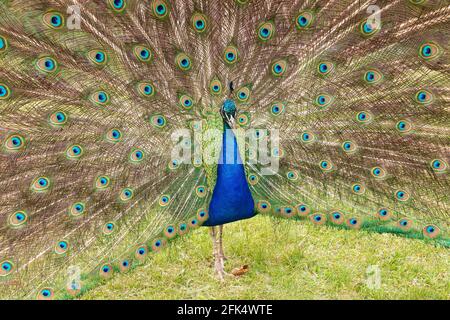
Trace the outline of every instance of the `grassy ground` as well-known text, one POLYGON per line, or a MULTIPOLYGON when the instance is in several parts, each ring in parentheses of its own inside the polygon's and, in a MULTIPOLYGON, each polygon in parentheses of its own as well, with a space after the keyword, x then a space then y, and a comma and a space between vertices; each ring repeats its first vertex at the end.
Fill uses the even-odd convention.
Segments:
POLYGON ((252 219, 225 226, 225 248, 228 259, 226 265, 227 271, 247 263, 251 270, 240 278, 233 277, 221 283, 214 278, 212 267, 211 243, 207 228, 201 228, 185 238, 174 242, 170 247, 154 255, 147 264, 125 274, 121 274, 83 295, 81 299, 450 299, 450 251, 419 240, 409 239, 387 234, 372 234, 364 231, 340 230, 329 227, 318 227, 311 224, 258 216, 252 219), (371 288, 367 286, 367 268, 372 265, 377 266, 381 272, 381 288, 371 288))

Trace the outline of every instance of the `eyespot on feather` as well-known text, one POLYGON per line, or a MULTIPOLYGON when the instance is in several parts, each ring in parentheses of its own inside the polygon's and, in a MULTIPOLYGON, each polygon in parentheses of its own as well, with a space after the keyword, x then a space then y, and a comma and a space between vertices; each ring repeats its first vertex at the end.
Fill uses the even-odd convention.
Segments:
POLYGON ((208 26, 208 24, 206 16, 204 14, 197 12, 192 15, 191 21, 193 29, 198 33, 203 33, 207 30, 208 26))
POLYGON ((275 24, 272 22, 274 21, 268 21, 260 24, 257 29, 257 34, 260 41, 265 42, 269 40, 274 36, 275 32, 275 24))
POLYGON ((84 214, 86 209, 86 207, 85 203, 81 202, 76 202, 69 207, 69 215, 73 217, 78 217, 84 214))
POLYGON ((114 12, 120 13, 124 12, 124 11, 126 7, 126 0, 108 0, 110 6, 114 12))
POLYGON ((345 220, 345 217, 343 213, 339 211, 334 210, 329 213, 329 217, 332 223, 339 225, 343 224, 345 220))
POLYGON ((87 56, 90 61, 95 65, 98 66, 102 66, 106 65, 107 61, 107 55, 105 51, 103 50, 92 50, 88 52, 87 56))
POLYGON ((304 30, 310 28, 313 23, 315 19, 315 16, 312 11, 306 10, 304 11, 299 12, 295 19, 295 23, 298 30, 304 30))
POLYGON ((212 95, 220 95, 222 92, 222 85, 221 81, 217 79, 213 79, 210 84, 210 91, 212 95))
POLYGON ((383 207, 383 208, 378 209, 376 216, 381 220, 385 221, 390 220, 392 215, 389 209, 383 207))
POLYGON ((58 65, 57 61, 53 58, 49 56, 44 56, 42 57, 37 59, 35 63, 36 68, 40 71, 47 74, 53 73, 58 69, 58 65))
POLYGON ((234 64, 238 61, 239 57, 239 53, 238 49, 234 46, 232 45, 230 45, 226 47, 223 54, 224 61, 229 65, 233 65, 234 64))
POLYGON ((146 63, 151 62, 153 56, 152 52, 147 46, 141 45, 135 45, 133 48, 133 53, 134 55, 139 61, 144 62, 146 63))
POLYGON ((434 239, 434 238, 438 237, 440 233, 440 229, 437 226, 433 225, 426 225, 423 229, 422 231, 424 236, 428 238, 434 239))
POLYGON ((49 115, 49 118, 48 118, 50 125, 51 125, 55 127, 60 127, 64 126, 67 122, 68 121, 68 117, 66 113, 62 111, 57 111, 49 115))
POLYGON ((424 42, 419 48, 419 57, 426 61, 430 61, 435 59, 441 56, 442 52, 443 51, 439 45, 433 42, 424 42))
POLYGON ((52 300, 54 297, 54 292, 52 288, 44 288, 40 289, 37 295, 37 300, 52 300))
POLYGON ((26 140, 21 134, 15 133, 8 136, 3 143, 3 146, 6 152, 16 152, 24 150, 26 146, 26 140))
POLYGON ((309 216, 309 217, 311 221, 312 222, 317 225, 322 225, 326 223, 327 219, 326 220, 326 215, 319 213, 315 214, 313 214, 309 216))
POLYGON ((8 276, 9 275, 15 270, 15 266, 12 261, 8 260, 4 260, 0 262, 0 277, 8 276))
POLYGON ((31 189, 33 192, 40 193, 48 191, 51 185, 51 182, 49 178, 47 177, 42 176, 33 180, 32 184, 31 185, 31 189))
POLYGON ((192 68, 192 64, 191 59, 189 56, 184 53, 178 53, 175 58, 175 62, 178 68, 183 71, 188 71, 192 68))
POLYGON ((0 35, 0 54, 4 53, 8 48, 9 44, 8 45, 8 41, 4 36, 0 35))
POLYGON ((304 204, 300 204, 296 206, 297 212, 300 217, 305 217, 309 215, 311 211, 311 210, 308 205, 304 204))
POLYGON ((8 99, 11 95, 11 90, 6 84, 2 83, 0 83, 0 100, 4 100, 8 99))
POLYGON ((140 95, 141 96, 145 98, 149 98, 154 96, 156 92, 155 89, 154 85, 149 82, 139 82, 137 86, 137 91, 140 95))
POLYGON ((65 25, 65 18, 60 12, 54 11, 49 11, 42 16, 42 20, 44 24, 45 25, 50 28, 53 29, 57 30, 62 29, 65 25))
POLYGON ((27 223, 28 219, 28 215, 24 210, 20 210, 11 214, 8 219, 8 225, 13 228, 19 228, 23 226, 27 223))
POLYGON ((98 190, 104 190, 109 187, 111 183, 111 180, 108 176, 104 175, 100 175, 102 176, 98 176, 95 181, 95 188, 98 190))
POLYGON ((335 67, 333 63, 329 61, 324 61, 320 63, 319 63, 317 67, 317 72, 318 70, 319 75, 323 76, 327 76, 328 75, 333 71, 335 67))
POLYGON ((168 16, 169 10, 169 8, 167 2, 163 0, 153 0, 152 3, 152 10, 155 17, 159 19, 164 19, 168 16))
POLYGON ((272 63, 270 68, 272 75, 276 77, 280 77, 283 76, 287 69, 287 67, 288 65, 286 60, 277 60, 272 63))

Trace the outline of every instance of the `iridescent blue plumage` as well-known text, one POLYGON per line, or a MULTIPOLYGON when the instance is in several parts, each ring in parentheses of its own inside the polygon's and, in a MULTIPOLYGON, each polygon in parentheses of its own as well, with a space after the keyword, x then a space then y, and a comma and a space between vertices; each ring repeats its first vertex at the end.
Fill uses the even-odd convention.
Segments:
MULTIPOLYGON (((239 152, 239 147, 235 136, 229 125, 226 121, 224 116, 224 130, 223 135, 222 148, 217 169, 217 179, 210 204, 209 209, 209 219, 202 225, 211 226, 222 225, 228 223, 253 217, 256 214, 254 206, 254 201, 251 194, 246 177, 245 170, 239 152)), ((226 100, 221 108, 224 114, 230 116, 236 112, 236 104, 231 100, 226 100)))

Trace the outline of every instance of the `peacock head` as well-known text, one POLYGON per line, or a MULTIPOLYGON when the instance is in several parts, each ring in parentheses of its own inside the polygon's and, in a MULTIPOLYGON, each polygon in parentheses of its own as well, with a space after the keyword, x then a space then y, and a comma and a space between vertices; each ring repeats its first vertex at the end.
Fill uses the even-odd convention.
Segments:
MULTIPOLYGON (((220 112, 224 122, 230 127, 233 127, 237 110, 236 104, 235 103, 233 99, 229 98, 225 100, 220 109, 220 112)), ((233 82, 230 82, 229 89, 230 87, 230 96, 232 95, 233 89, 233 82)))

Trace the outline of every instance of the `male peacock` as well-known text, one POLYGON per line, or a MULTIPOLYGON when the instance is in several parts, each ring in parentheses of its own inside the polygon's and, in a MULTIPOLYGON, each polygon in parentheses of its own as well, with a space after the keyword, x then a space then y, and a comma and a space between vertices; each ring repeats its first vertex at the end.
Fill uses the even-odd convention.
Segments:
POLYGON ((331 226, 403 234, 448 246, 449 200, 448 164, 450 134, 448 52, 450 8, 447 0, 409 0, 375 1, 344 0, 133 0, 0 0, 0 284, 3 297, 50 299, 87 290, 98 279, 131 269, 170 240, 202 225, 212 226, 216 272, 223 279, 222 225, 260 213, 331 226))

